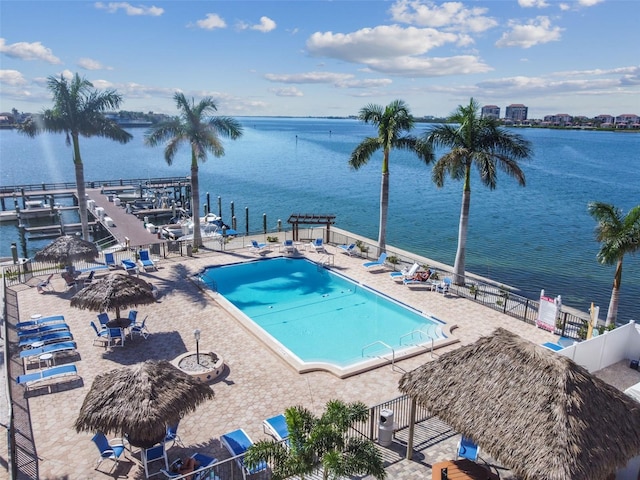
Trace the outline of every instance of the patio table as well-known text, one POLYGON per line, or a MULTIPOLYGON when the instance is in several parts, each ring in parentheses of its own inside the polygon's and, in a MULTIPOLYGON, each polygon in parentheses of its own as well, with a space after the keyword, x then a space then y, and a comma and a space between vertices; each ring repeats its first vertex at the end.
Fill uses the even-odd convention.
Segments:
POLYGON ((498 476, 487 468, 472 461, 467 459, 451 460, 435 463, 432 467, 432 480, 445 480, 442 476, 442 469, 447 468, 447 480, 499 480, 498 476))

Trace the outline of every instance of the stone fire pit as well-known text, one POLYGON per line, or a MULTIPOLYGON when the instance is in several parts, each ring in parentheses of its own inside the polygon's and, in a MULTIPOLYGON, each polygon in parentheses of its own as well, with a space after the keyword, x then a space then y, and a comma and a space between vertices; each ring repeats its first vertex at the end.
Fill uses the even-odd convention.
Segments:
POLYGON ((172 362, 177 368, 202 382, 209 382, 221 375, 224 369, 224 359, 213 352, 200 352, 199 357, 199 362, 198 364, 196 352, 188 352, 175 358, 172 362))

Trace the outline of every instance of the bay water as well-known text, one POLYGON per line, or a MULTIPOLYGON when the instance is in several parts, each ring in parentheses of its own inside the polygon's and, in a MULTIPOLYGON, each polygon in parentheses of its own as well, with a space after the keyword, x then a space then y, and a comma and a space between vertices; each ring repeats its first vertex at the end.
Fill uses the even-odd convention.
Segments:
MULTIPOLYGON (((594 236, 595 222, 586 209, 589 201, 608 202, 626 211, 640 203, 640 134, 632 133, 521 128, 512 130, 532 142, 533 158, 522 164, 527 183, 524 188, 502 173, 493 192, 481 185, 477 171, 473 173, 466 270, 515 287, 531 298, 537 298, 542 288, 548 296, 561 295, 564 304, 586 311, 592 302, 599 306, 604 319, 610 296, 615 267, 600 265, 595 258, 599 248, 594 236)), ((355 172, 348 167, 349 154, 365 137, 377 135, 373 127, 351 119, 238 117, 246 132, 238 141, 224 141, 225 157, 211 157, 200 165, 201 206, 205 201, 205 194, 210 192, 212 212, 217 212, 217 197, 221 197, 223 218, 229 224, 230 204, 233 200, 240 230, 244 230, 244 208, 249 207, 250 230, 259 231, 266 213, 269 228, 274 229, 279 218, 284 224, 291 213, 335 213, 336 226, 377 240, 378 229, 381 152, 374 155, 366 166, 355 172)), ((390 157, 390 198, 387 243, 451 265, 455 258, 463 183, 447 179, 443 188, 437 189, 431 179, 431 169, 408 152, 392 151, 390 157)), ((102 138, 80 139, 86 181, 190 175, 190 150, 182 147, 171 167, 164 162, 163 149, 143 146, 144 129, 129 129, 134 137, 126 146, 102 138)), ((31 183, 74 182, 72 151, 62 135, 44 134, 32 139, 11 130, 0 130, 0 186, 31 183)), ((618 321, 640 320, 640 257, 627 255, 624 262, 618 321)), ((10 256, 10 243, 19 240, 16 226, 3 224, 0 228, 0 256, 10 256)), ((51 241, 28 241, 29 256, 51 241)), ((419 123, 414 134, 422 134, 430 125, 419 123)))

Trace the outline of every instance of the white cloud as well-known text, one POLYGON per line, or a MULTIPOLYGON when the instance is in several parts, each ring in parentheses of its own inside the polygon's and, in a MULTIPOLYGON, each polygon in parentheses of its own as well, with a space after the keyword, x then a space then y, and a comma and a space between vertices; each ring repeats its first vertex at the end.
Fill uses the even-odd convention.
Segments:
POLYGON ((20 42, 8 45, 7 44, 4 38, 0 38, 0 52, 1 52, 10 57, 25 60, 41 60, 51 64, 61 64, 62 62, 59 58, 52 54, 52 50, 42 45, 41 42, 32 42, 34 43, 20 42))
POLYGON ((498 24, 496 20, 485 15, 488 9, 479 7, 469 8, 460 2, 445 2, 438 6, 434 2, 417 0, 399 0, 390 7, 390 12, 394 21, 425 27, 442 28, 461 31, 482 32, 494 27, 498 24))
POLYGON ((394 58, 399 56, 416 55, 425 53, 434 48, 442 46, 448 43, 455 43, 459 38, 456 34, 438 31, 430 28, 401 27, 396 25, 362 29, 352 33, 343 34, 328 32, 323 33, 317 32, 311 35, 306 43, 307 49, 312 56, 334 58, 350 62, 363 63, 384 58, 394 58))
POLYGON ((28 83, 21 73, 16 70, 0 70, 0 83, 14 87, 24 85, 28 83))
POLYGON ((368 64, 371 69, 384 73, 410 77, 435 77, 449 75, 455 75, 481 73, 489 72, 493 69, 480 61, 477 57, 469 55, 445 57, 400 57, 373 61, 368 64))
POLYGON ((336 83, 336 86, 340 88, 358 89, 386 87, 392 84, 392 79, 380 78, 382 79, 355 79, 343 80, 336 83))
POLYGON ((335 84, 339 82, 346 81, 354 78, 354 76, 350 74, 344 74, 325 72, 306 72, 308 73, 290 74, 265 74, 264 78, 272 82, 302 84, 335 84))
POLYGON ((295 87, 286 87, 284 88, 274 89, 270 89, 271 92, 280 97, 300 97, 304 96, 303 92, 295 87))
POLYGON ((525 8, 533 8, 531 7, 540 8, 544 8, 549 6, 549 4, 544 0, 518 0, 518 4, 522 7, 525 8))
POLYGON ((78 66, 86 70, 112 70, 113 68, 104 65, 99 61, 88 58, 81 58, 77 61, 78 66))
POLYGON ((545 16, 539 16, 523 25, 513 21, 509 22, 510 31, 504 33, 500 39, 496 43, 496 47, 514 47, 529 48, 536 45, 560 40, 562 29, 559 27, 552 27, 549 18, 545 16))
POLYGON ((132 16, 159 16, 164 13, 164 9, 156 6, 146 6, 142 5, 138 6, 134 6, 126 2, 111 2, 107 3, 99 2, 95 2, 95 8, 105 10, 109 13, 117 13, 118 10, 124 10, 127 15, 132 16))
POLYGON ((600 3, 604 1, 605 0, 578 0, 578 3, 580 6, 589 7, 593 6, 600 3))
POLYGON ((216 28, 226 28, 226 23, 219 15, 212 13, 208 13, 204 19, 199 20, 195 23, 197 27, 208 30, 212 30, 216 28))
POLYGON ((276 22, 265 16, 260 17, 260 23, 252 26, 251 25, 250 29, 258 31, 265 33, 272 31, 276 28, 276 22))

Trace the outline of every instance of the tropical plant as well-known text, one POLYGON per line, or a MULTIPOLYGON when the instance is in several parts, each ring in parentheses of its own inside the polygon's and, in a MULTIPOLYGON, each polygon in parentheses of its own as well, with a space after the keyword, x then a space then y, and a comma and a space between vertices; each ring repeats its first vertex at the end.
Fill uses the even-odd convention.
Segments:
POLYGON ((339 400, 332 400, 327 403, 325 411, 320 417, 316 417, 306 408, 299 406, 288 408, 284 413, 290 437, 285 443, 265 440, 259 441, 249 448, 245 457, 245 462, 251 469, 263 462, 268 462, 271 468, 273 480, 283 480, 292 476, 299 476, 301 480, 320 467, 323 479, 357 475, 371 475, 378 479, 384 479, 386 474, 381 454, 373 442, 363 437, 350 437, 347 432, 355 423, 365 421, 368 417, 368 408, 361 401, 347 404, 339 400))
POLYGON ((47 86, 53 96, 53 107, 44 111, 41 115, 31 118, 17 127, 19 131, 31 137, 43 132, 62 133, 66 134, 66 144, 73 147, 73 161, 74 165, 80 218, 83 238, 89 241, 89 236, 83 162, 80 153, 79 137, 104 137, 124 144, 132 139, 132 135, 125 131, 113 121, 105 117, 104 112, 117 109, 122 101, 122 97, 113 90, 108 90, 101 92, 93 89, 93 84, 77 74, 69 81, 62 75, 58 78, 54 76, 48 77, 47 86))
POLYGON ((359 113, 359 119, 366 123, 370 123, 377 127, 378 133, 377 137, 366 137, 351 153, 349 164, 352 169, 357 170, 366 164, 375 152, 381 149, 383 154, 382 163, 382 173, 380 197, 380 210, 378 244, 379 251, 383 252, 386 248, 386 229, 389 200, 389 157, 391 149, 400 149, 412 151, 427 165, 433 158, 432 152, 428 145, 412 136, 403 134, 410 132, 414 127, 415 121, 407 104, 401 100, 395 100, 385 107, 378 105, 370 104, 362 108, 359 113))
POLYGON ((443 187, 446 174, 455 180, 464 180, 457 249, 454 266, 454 284, 465 285, 465 263, 471 192, 471 169, 473 165, 479 170, 481 182, 492 190, 497 187, 498 169, 516 179, 521 186, 525 186, 525 176, 517 161, 528 159, 531 155, 531 144, 519 135, 513 134, 500 127, 496 119, 479 116, 479 104, 472 98, 467 106, 460 106, 448 119, 449 123, 434 127, 425 133, 425 141, 434 149, 447 146, 450 150, 435 162, 432 173, 433 182, 439 187, 443 187))
POLYGON ((191 184, 192 190, 191 211, 194 222, 193 244, 195 248, 202 246, 201 232, 199 226, 200 198, 198 172, 199 168, 198 161, 206 162, 208 152, 219 158, 224 155, 224 148, 220 140, 221 135, 234 140, 242 136, 243 130, 238 121, 232 118, 220 116, 216 117, 210 115, 217 110, 213 99, 209 97, 204 98, 196 104, 194 99, 188 101, 183 93, 177 92, 174 96, 179 115, 152 127, 145 135, 145 144, 154 147, 165 142, 164 158, 168 165, 172 164, 179 147, 183 144, 188 144, 191 148, 191 184))
POLYGON ((616 325, 620 290, 622 279, 622 271, 623 259, 626 254, 633 254, 640 249, 640 205, 633 208, 625 216, 620 209, 610 204, 599 202, 590 202, 588 206, 589 213, 598 222, 595 230, 596 240, 602 244, 596 258, 601 264, 616 265, 611 295, 605 325, 616 325))

